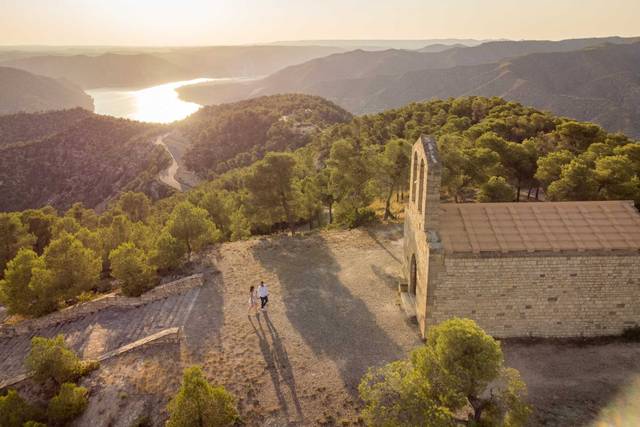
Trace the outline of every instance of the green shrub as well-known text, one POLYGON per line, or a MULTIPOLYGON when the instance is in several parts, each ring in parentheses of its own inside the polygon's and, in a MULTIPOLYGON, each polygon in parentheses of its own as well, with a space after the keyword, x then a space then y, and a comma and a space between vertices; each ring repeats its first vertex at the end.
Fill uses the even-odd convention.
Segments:
POLYGON ((453 427, 457 425, 482 426, 504 426, 519 427, 525 425, 531 409, 526 403, 526 387, 517 370, 505 367, 500 343, 486 333, 473 320, 453 318, 431 328, 425 345, 415 349, 408 360, 396 361, 379 368, 371 369, 365 374, 359 386, 360 396, 364 403, 362 416, 368 426, 385 426, 410 427, 414 426, 453 427))
POLYGON ((37 417, 35 408, 28 403, 14 390, 9 390, 7 394, 3 396, 0 396, 0 426, 5 427, 21 427, 29 420, 37 417))
POLYGON ((182 384, 178 392, 168 405, 170 417, 167 423, 167 427, 189 427, 193 426, 210 427, 221 427, 233 425, 238 418, 238 414, 234 397, 221 386, 213 386, 205 378, 200 367, 190 367, 185 370, 182 384))
POLYGON ((337 223, 349 228, 354 228, 374 222, 376 220, 375 211, 369 208, 364 208, 356 210, 349 206, 345 206, 339 203, 336 207, 336 211, 335 218, 337 223))
POLYGON ((155 246, 152 253, 152 262, 161 270, 172 270, 178 268, 184 260, 187 251, 187 247, 183 242, 172 236, 169 232, 165 230, 160 235, 155 243, 155 246))
POLYGON ((83 387, 79 387, 72 383, 64 383, 61 387, 59 393, 50 400, 47 411, 48 422, 52 426, 64 426, 81 414, 85 409, 88 403, 87 394, 87 389, 83 387))
POLYGON ((131 241, 120 245, 110 253, 109 258, 111 265, 111 275, 120 282, 123 294, 129 296, 139 296, 147 290, 153 287, 157 282, 155 270, 150 264, 148 256, 143 250, 138 248, 131 241))
POLYGON ((512 186, 508 183, 504 177, 500 176, 493 176, 489 178, 488 182, 481 184, 477 196, 477 202, 511 202, 516 199, 515 192, 512 186))
POLYGON ((63 335, 59 335, 54 338, 50 339, 42 337, 34 337, 32 340, 31 350, 26 359, 25 364, 28 370, 33 372, 35 381, 44 382, 51 378, 59 384, 74 381, 89 372, 96 369, 100 365, 95 361, 81 361, 75 353, 66 346, 63 335))
POLYGON ((31 249, 24 248, 19 250, 15 258, 8 262, 5 272, 5 279, 0 281, 0 303, 5 304, 10 314, 33 315, 41 315, 55 310, 57 306, 57 299, 55 293, 50 291, 43 280, 47 275, 44 260, 31 249))

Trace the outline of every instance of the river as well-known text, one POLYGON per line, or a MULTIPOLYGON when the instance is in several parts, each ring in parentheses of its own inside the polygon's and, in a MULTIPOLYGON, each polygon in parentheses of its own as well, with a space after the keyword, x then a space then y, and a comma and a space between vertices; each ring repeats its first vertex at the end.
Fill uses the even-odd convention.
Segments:
POLYGON ((195 112, 202 106, 198 104, 181 100, 178 96, 176 89, 183 86, 214 81, 226 82, 234 80, 230 78, 224 79, 199 78, 190 80, 172 82, 150 87, 133 89, 125 88, 101 88, 84 91, 93 98, 96 113, 146 122, 161 123, 168 123, 182 119, 195 112))

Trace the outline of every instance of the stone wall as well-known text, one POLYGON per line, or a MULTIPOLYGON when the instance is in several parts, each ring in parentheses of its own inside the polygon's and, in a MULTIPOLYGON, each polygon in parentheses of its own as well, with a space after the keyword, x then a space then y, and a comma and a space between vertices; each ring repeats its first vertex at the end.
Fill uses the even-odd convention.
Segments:
POLYGON ((455 254, 429 259, 430 266, 439 270, 437 277, 430 277, 426 328, 452 317, 464 317, 473 319, 490 334, 499 337, 565 337, 611 335, 620 334, 624 329, 640 324, 640 252, 617 253, 613 252, 592 253, 576 252, 572 253, 490 254, 455 254))
POLYGON ((6 325, 0 326, 0 337, 7 336, 14 336, 44 328, 60 323, 74 320, 84 316, 110 307, 119 306, 123 307, 128 306, 138 306, 170 296, 181 293, 198 286, 202 286, 203 282, 203 274, 195 274, 164 284, 160 285, 145 293, 139 297, 128 297, 114 293, 109 294, 87 302, 77 304, 41 317, 23 321, 15 325, 6 325))
POLYGON ((416 277, 417 281, 416 286, 416 308, 417 320, 422 332, 425 328, 426 314, 427 286, 427 271, 428 265, 423 261, 427 259, 429 249, 427 245, 426 233, 420 229, 419 217, 412 206, 407 206, 405 211, 404 234, 403 244, 404 246, 403 270, 407 283, 410 281, 410 269, 411 257, 415 255, 417 271, 416 277))

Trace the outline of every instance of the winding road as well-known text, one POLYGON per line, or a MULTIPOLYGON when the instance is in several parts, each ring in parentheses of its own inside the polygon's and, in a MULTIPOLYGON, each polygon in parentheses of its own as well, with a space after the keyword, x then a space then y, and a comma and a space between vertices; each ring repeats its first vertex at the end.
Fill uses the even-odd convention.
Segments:
POLYGON ((168 136, 168 134, 160 136, 156 139, 155 144, 160 145, 164 148, 171 158, 171 165, 167 168, 159 173, 159 177, 160 181, 173 188, 179 191, 183 191, 183 185, 176 179, 176 175, 179 167, 178 163, 176 159, 167 146, 164 142, 164 138, 168 136))

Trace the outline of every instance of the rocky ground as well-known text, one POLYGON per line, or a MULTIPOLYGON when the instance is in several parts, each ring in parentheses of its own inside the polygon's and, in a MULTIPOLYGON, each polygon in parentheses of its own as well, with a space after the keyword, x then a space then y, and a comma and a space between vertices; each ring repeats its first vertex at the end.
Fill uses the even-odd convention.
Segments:
MULTIPOLYGON (((101 368, 82 381, 91 391, 90 407, 76 425, 83 426, 130 426, 136 420, 148 419, 152 424, 162 425, 166 417, 166 405, 179 386, 183 368, 193 364, 201 364, 211 382, 225 385, 237 398, 243 421, 250 426, 358 425, 359 404, 356 388, 365 370, 405 356, 411 349, 421 344, 416 325, 406 321, 398 305, 396 287, 400 276, 401 228, 397 226, 381 226, 374 229, 325 232, 294 238, 281 236, 224 244, 205 255, 204 263, 212 266, 183 325, 180 342, 157 343, 104 362, 101 368), (267 313, 247 316, 248 287, 261 281, 268 283, 271 295, 267 313)), ((639 426, 637 403, 640 399, 640 345, 610 340, 587 343, 503 341, 507 363, 520 370, 529 388, 529 399, 536 409, 530 425, 561 426, 602 425, 639 426)), ((122 324, 130 316, 123 311, 122 324)), ((165 309, 158 308, 159 317, 165 309)))

